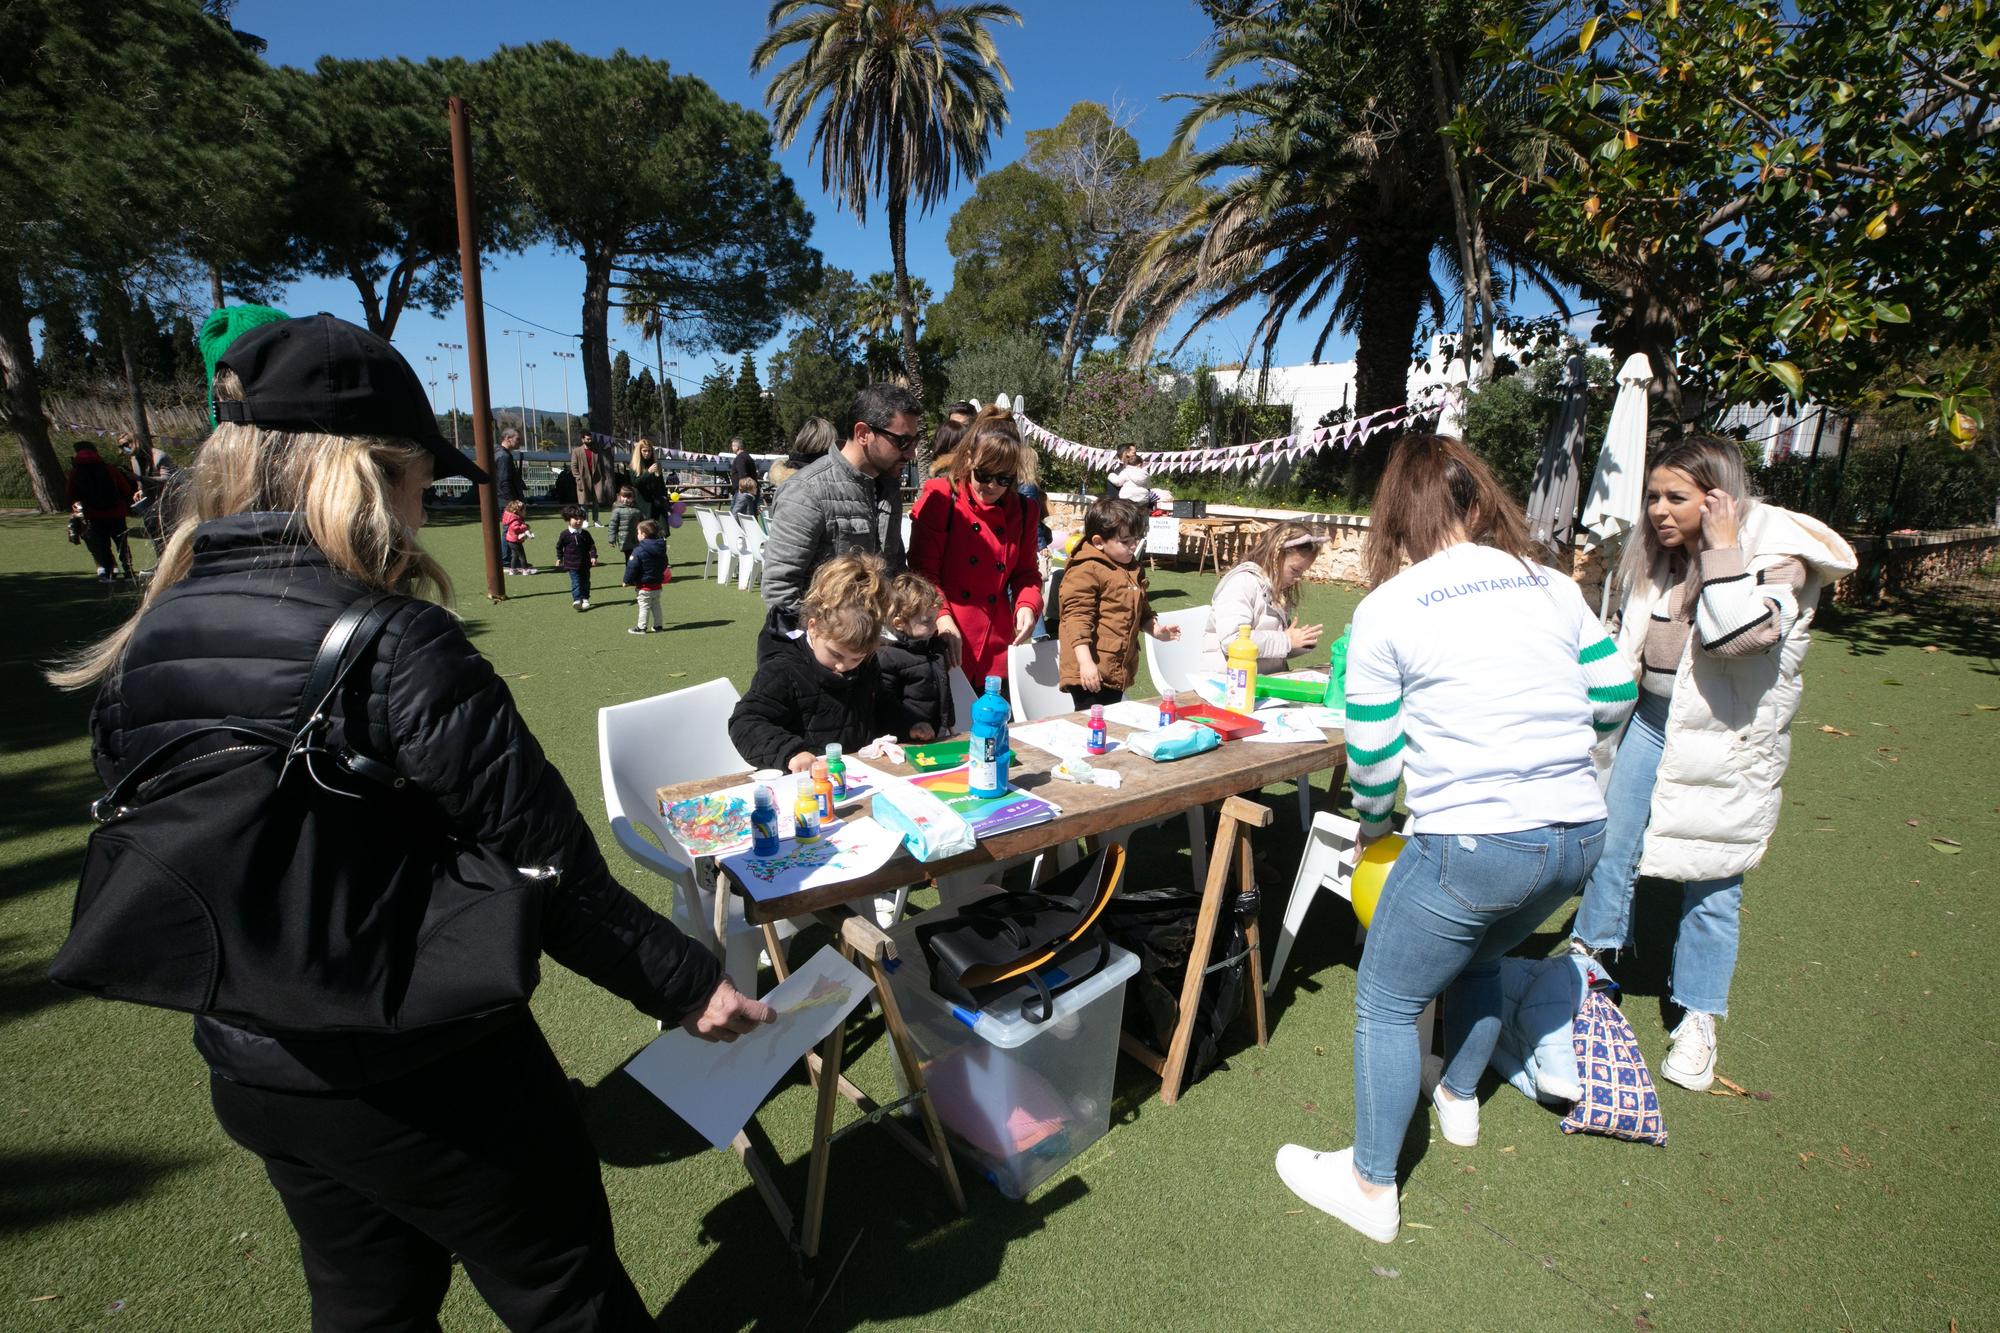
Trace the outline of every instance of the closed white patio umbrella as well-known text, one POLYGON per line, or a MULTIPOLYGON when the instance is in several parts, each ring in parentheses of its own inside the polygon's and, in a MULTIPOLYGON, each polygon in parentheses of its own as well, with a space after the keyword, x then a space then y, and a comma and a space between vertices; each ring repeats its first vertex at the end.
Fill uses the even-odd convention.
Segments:
POLYGON ((1654 375, 1645 354, 1633 354, 1617 373, 1619 389, 1590 485, 1581 521, 1583 529, 1602 545, 1606 572, 1599 615, 1608 609, 1612 564, 1617 550, 1641 520, 1648 425, 1648 386, 1654 375))

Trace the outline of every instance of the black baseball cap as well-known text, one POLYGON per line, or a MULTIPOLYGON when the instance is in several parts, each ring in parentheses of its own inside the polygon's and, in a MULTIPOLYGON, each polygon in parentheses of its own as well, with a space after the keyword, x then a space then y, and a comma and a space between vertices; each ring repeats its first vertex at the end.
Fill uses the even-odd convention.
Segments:
POLYGON ((234 371, 244 390, 241 401, 216 401, 217 418, 275 430, 306 430, 344 436, 369 435, 411 440, 432 454, 436 477, 458 475, 482 484, 489 480, 484 471, 439 432, 432 407, 415 372, 386 339, 324 312, 310 317, 283 320, 254 327, 235 338, 216 360, 234 371))

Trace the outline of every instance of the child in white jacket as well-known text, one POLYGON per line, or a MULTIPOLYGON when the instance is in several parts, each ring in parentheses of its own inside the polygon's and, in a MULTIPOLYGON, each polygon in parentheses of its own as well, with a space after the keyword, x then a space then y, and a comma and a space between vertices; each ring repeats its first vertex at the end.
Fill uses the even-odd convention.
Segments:
POLYGON ((1225 574, 1216 587, 1203 637, 1202 668, 1214 672, 1224 671, 1227 645, 1235 640, 1241 627, 1248 625, 1258 650, 1260 674, 1284 671, 1290 658, 1312 651, 1320 641, 1322 625, 1293 625, 1302 590, 1302 580, 1316 559, 1325 539, 1309 527, 1298 522, 1279 522, 1258 536, 1240 561, 1225 574))

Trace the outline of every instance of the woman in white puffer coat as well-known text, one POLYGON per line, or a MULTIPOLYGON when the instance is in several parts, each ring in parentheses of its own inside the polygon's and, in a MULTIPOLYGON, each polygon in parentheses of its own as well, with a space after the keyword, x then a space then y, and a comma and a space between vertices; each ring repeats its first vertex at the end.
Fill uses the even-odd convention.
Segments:
POLYGON ((1625 593, 1615 641, 1640 681, 1640 702, 1618 746, 1606 793, 1609 816, 1604 846, 1574 923, 1574 948, 1592 953, 1630 945, 1633 892, 1638 875, 1682 882, 1683 900, 1672 962, 1670 1000, 1684 1011, 1660 1073, 1672 1082, 1699 1092, 1712 1085, 1716 1061, 1716 1019, 1724 1015, 1737 955, 1742 877, 1760 861, 1778 816, 1811 621, 1822 589, 1856 567, 1848 543, 1817 520, 1750 499, 1738 444, 1696 437, 1667 449, 1648 472, 1643 522, 1630 540, 1619 578, 1625 593))

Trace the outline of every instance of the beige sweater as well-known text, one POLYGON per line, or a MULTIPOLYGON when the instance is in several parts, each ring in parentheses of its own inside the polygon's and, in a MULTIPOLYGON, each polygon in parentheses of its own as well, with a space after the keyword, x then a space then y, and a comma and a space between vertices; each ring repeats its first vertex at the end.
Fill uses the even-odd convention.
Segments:
POLYGON ((1702 652, 1716 657, 1745 657, 1767 651, 1778 643, 1781 629, 1776 608, 1760 589, 1779 584, 1796 596, 1806 582, 1806 568, 1797 558, 1782 558, 1754 575, 1748 573, 1742 548, 1734 546, 1702 551, 1691 567, 1677 558, 1674 567, 1676 575, 1663 608, 1652 611, 1643 646, 1640 686, 1652 693, 1671 696, 1678 668, 1693 628, 1696 606, 1705 599, 1722 630, 1698 644, 1702 652))

